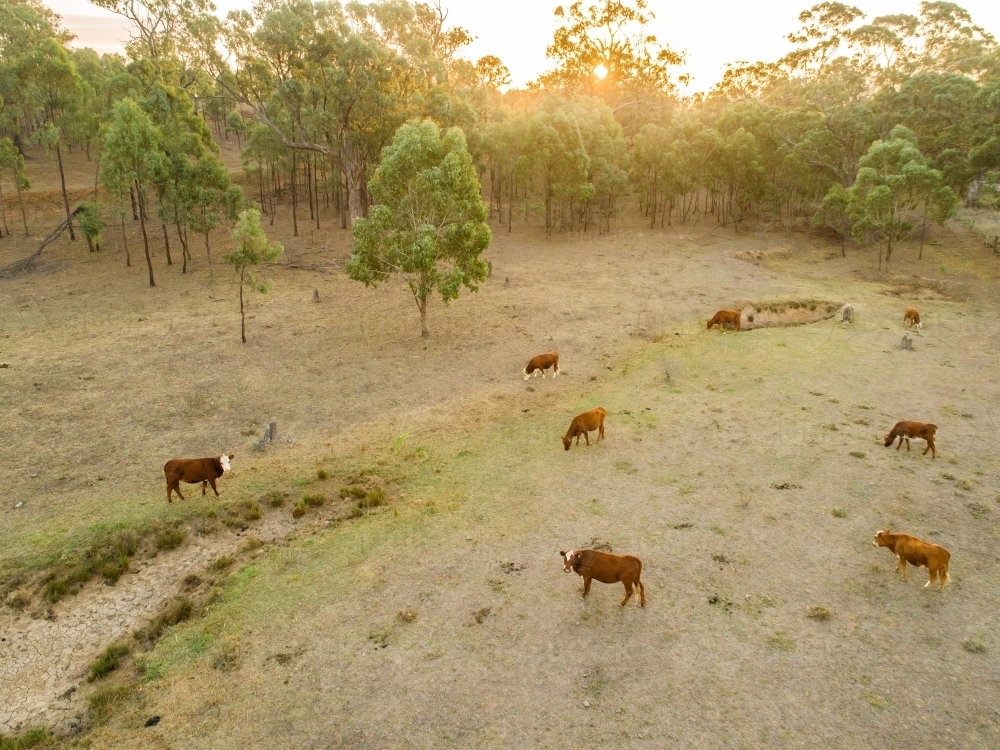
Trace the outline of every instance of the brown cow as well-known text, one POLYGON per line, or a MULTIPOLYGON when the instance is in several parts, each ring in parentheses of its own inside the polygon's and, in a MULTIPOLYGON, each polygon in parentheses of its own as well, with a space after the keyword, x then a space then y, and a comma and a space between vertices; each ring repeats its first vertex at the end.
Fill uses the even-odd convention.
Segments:
POLYGON ((707 329, 710 330, 713 326, 718 325, 720 331, 725 331, 726 327, 731 326, 738 332, 741 330, 741 310, 720 310, 707 322, 707 329))
POLYGON ((553 351, 532 357, 523 371, 524 376, 524 380, 528 380, 532 375, 537 376, 540 371, 544 380, 545 372, 550 366, 554 369, 553 378, 557 377, 560 373, 558 364, 559 356, 559 352, 553 351))
POLYGON ((644 607, 646 603, 643 584, 640 580, 642 565, 640 558, 627 555, 619 555, 591 549, 560 551, 564 564, 564 572, 568 573, 574 571, 584 578, 583 598, 589 593, 592 578, 604 583, 623 582, 625 589, 625 597, 621 603, 622 607, 626 606, 633 593, 633 586, 637 587, 639 594, 639 605, 644 607))
POLYGON ((602 407, 598 407, 592 410, 577 415, 572 421, 568 431, 562 438, 565 450, 569 450, 574 436, 578 445, 580 435, 585 437, 587 446, 589 446, 589 431, 599 430, 598 440, 604 439, 605 433, 604 422, 605 424, 606 410, 602 407))
POLYGON ((171 494, 174 490, 180 499, 184 499, 179 486, 181 481, 192 484, 202 483, 203 497, 206 493, 206 485, 210 484, 216 496, 220 496, 216 487, 216 479, 220 477, 231 468, 229 462, 234 458, 233 454, 224 454, 218 457, 202 458, 172 459, 163 466, 167 484, 168 503, 172 502, 171 494))
POLYGON ((890 447, 898 436, 899 439, 897 452, 905 441, 909 452, 910 449, 910 439, 924 439, 927 444, 922 455, 926 455, 929 449, 932 453, 932 458, 936 458, 935 437, 937 426, 933 424, 910 421, 900 421, 895 424, 890 432, 884 436, 884 447, 890 447))
POLYGON ((922 324, 920 319, 920 315, 916 308, 911 307, 907 307, 904 313, 904 325, 910 326, 914 326, 919 329, 922 329, 922 324))
POLYGON ((950 552, 942 546, 924 541, 905 533, 894 533, 887 529, 876 534, 873 541, 873 546, 886 547, 893 551, 899 560, 894 571, 901 571, 903 581, 907 580, 907 563, 920 567, 927 567, 929 571, 929 579, 923 588, 928 588, 935 580, 939 581, 938 591, 942 590, 945 583, 950 581, 949 568, 950 552))

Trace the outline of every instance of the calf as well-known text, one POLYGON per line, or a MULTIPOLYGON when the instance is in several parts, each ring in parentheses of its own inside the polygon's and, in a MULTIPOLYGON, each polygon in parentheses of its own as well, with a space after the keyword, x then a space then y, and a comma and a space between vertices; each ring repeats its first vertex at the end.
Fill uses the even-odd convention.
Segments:
POLYGON ((889 548, 899 558, 895 571, 901 571, 903 581, 907 580, 907 563, 920 567, 927 567, 929 571, 929 579, 923 588, 928 588, 936 579, 939 583, 938 591, 942 590, 945 583, 950 581, 949 571, 950 552, 938 544, 928 543, 906 533, 894 533, 887 529, 876 534, 873 541, 873 546, 889 548))
POLYGON ((932 458, 936 458, 935 437, 937 426, 933 424, 910 421, 900 421, 895 424, 890 432, 884 436, 884 446, 889 448, 898 437, 899 441, 897 451, 901 448, 905 439, 908 451, 910 450, 910 439, 924 439, 927 443, 922 455, 924 456, 929 449, 932 453, 932 458))
POLYGON ((544 380, 545 376, 545 372, 549 367, 553 367, 553 379, 560 374, 558 365, 559 355, 557 351, 537 355, 531 358, 523 371, 525 381, 533 376, 537 376, 540 371, 544 380))
POLYGON ((718 325, 720 330, 724 332, 726 327, 732 326, 737 333, 741 328, 741 310, 720 310, 707 322, 707 329, 709 330, 714 326, 718 325))
POLYGON ((168 503, 172 502, 171 493, 175 491, 180 499, 184 499, 179 486, 180 482, 193 484, 202 483, 203 497, 206 493, 206 485, 210 484, 216 496, 220 496, 216 487, 216 479, 222 476, 225 472, 230 470, 230 460, 234 458, 233 454, 217 456, 219 457, 201 458, 172 459, 163 466, 166 479, 168 503))
POLYGON ((904 325, 910 326, 914 326, 919 329, 922 329, 922 325, 919 313, 914 307, 907 307, 904 313, 904 325))
POLYGON ((605 433, 604 422, 605 424, 606 410, 602 407, 598 407, 592 410, 577 415, 572 421, 568 431, 562 438, 565 450, 569 450, 574 436, 578 445, 580 435, 585 437, 587 446, 589 446, 589 431, 599 430, 598 440, 604 439, 605 433))
POLYGON ((637 588, 639 593, 639 605, 644 607, 646 602, 644 592, 644 587, 640 580, 642 563, 639 558, 627 555, 619 555, 591 549, 560 551, 564 564, 564 573, 575 572, 584 578, 583 598, 589 593, 592 578, 604 583, 623 582, 625 589, 625 597, 621 603, 623 608, 633 595, 633 586, 637 588))

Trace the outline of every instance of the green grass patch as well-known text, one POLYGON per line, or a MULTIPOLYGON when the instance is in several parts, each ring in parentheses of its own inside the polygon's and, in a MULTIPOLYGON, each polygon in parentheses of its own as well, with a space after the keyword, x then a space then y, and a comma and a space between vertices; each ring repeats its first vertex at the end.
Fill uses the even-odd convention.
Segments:
POLYGON ((308 494, 303 496, 302 501, 307 507, 317 508, 322 506, 326 503, 327 499, 325 495, 317 493, 313 494, 308 494))
POLYGON ((37 727, 28 730, 17 737, 10 737, 0 734, 0 750, 32 750, 33 748, 53 746, 56 740, 46 728, 37 727))
POLYGON ((88 682, 93 682, 104 677, 108 674, 117 669, 122 659, 130 653, 130 647, 124 644, 111 644, 103 651, 91 665, 89 669, 87 678, 88 682))
POLYGON ((831 510, 831 515, 837 518, 843 519, 847 518, 848 514, 846 510, 840 507, 836 507, 831 510))
POLYGON ((111 718, 117 709, 133 695, 134 689, 133 685, 126 684, 124 685, 116 685, 101 689, 90 695, 88 699, 91 719, 95 724, 103 725, 111 718))

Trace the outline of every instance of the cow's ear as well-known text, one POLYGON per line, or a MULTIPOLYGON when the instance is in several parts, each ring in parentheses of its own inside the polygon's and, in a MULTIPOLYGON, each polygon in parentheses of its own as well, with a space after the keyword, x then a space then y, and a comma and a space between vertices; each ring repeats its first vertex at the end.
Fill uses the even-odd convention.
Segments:
POLYGON ((228 457, 230 460, 234 459, 235 455, 233 454, 229 454, 228 457))
POLYGON ((566 552, 564 551, 560 551, 559 554, 561 557, 565 558, 566 556, 566 552))

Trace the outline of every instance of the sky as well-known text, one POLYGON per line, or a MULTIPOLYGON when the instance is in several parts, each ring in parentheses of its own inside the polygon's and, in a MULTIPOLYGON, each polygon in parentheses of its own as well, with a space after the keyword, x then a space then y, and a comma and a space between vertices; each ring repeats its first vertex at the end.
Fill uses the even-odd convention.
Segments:
MULTIPOLYGON (((726 63, 737 61, 774 61, 790 49, 785 36, 798 28, 797 14, 819 0, 768 0, 764 3, 723 0, 705 1, 647 0, 656 17, 650 28, 660 42, 686 54, 684 70, 693 77, 688 92, 706 91, 721 79, 726 63)), ((450 24, 463 26, 477 38, 464 55, 473 60, 490 53, 499 57, 511 71, 514 86, 522 86, 553 66, 544 54, 557 24, 552 12, 559 0, 442 0, 450 24)), ((76 45, 93 47, 99 52, 121 51, 129 33, 123 21, 85 0, 44 0, 46 5, 63 16, 64 26, 77 35, 76 45)), ((1000 2, 996 0, 958 0, 972 14, 973 21, 1000 38, 1000 2)), ((870 17, 898 13, 918 13, 919 0, 861 0, 853 3, 870 17)), ((249 7, 251 3, 234 0, 215 0, 220 15, 234 8, 249 7)))

